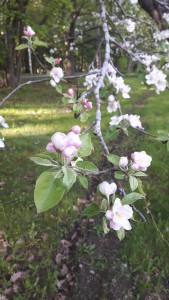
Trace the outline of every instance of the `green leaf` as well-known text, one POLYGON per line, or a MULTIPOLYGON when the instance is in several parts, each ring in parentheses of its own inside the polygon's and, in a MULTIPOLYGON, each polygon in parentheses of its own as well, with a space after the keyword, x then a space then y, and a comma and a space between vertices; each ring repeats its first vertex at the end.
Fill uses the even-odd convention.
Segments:
POLYGON ((81 113, 80 116, 80 121, 82 122, 86 122, 89 116, 89 114, 85 112, 83 113, 81 113))
POLYGON ((98 172, 98 168, 92 163, 88 161, 79 161, 78 163, 77 161, 76 168, 77 168, 83 171, 88 172, 96 172, 96 173, 98 172))
POLYGON ((142 182, 139 178, 138 181, 138 189, 139 193, 143 195, 144 198, 146 195, 143 190, 142 186, 142 182))
POLYGON ((39 177, 36 182, 34 194, 35 204, 37 208, 37 212, 39 213, 44 212, 51 208, 60 202, 66 190, 64 186, 63 188, 62 180, 58 178, 54 180, 54 174, 51 172, 43 172, 39 177))
POLYGON ((100 208, 100 209, 102 212, 106 212, 108 208, 108 204, 106 199, 104 198, 101 203, 100 208))
POLYGON ((124 228, 120 228, 117 232, 117 235, 120 241, 122 241, 123 240, 125 236, 125 232, 124 228))
POLYGON ((140 171, 133 174, 133 175, 137 177, 146 177, 148 175, 145 173, 140 171))
POLYGON ((47 159, 43 159, 39 157, 30 157, 31 160, 35 163, 39 165, 46 166, 55 166, 51 163, 52 162, 47 159))
POLYGON ((71 188, 76 181, 76 174, 74 170, 69 168, 67 168, 63 166, 62 169, 64 175, 63 180, 63 185, 68 191, 71 188))
POLYGON ((62 94, 62 86, 59 84, 58 83, 55 87, 56 91, 61 94, 62 94))
POLYGON ((68 103, 68 99, 66 97, 62 97, 62 101, 65 105, 66 104, 68 103))
POLYGON ((119 165, 120 157, 116 155, 112 154, 108 154, 107 156, 108 160, 109 161, 113 164, 115 165, 119 165))
POLYGON ((167 151, 169 151, 169 140, 167 143, 167 151))
POLYGON ((129 181, 130 187, 132 191, 136 190, 138 186, 138 180, 133 176, 129 176, 129 181))
POLYGON ((83 134, 82 134, 79 136, 81 141, 82 141, 82 144, 78 152, 78 156, 80 157, 84 157, 89 156, 94 148, 93 149, 93 145, 91 141, 91 137, 89 133, 85 133, 83 134))
POLYGON ((48 47, 47 43, 42 41, 40 41, 38 37, 35 37, 34 42, 33 40, 33 45, 39 46, 48 47))
POLYGON ((84 176, 80 174, 79 173, 78 178, 82 186, 86 189, 88 189, 88 179, 84 176))
POLYGON ((53 66, 55 65, 55 59, 52 57, 47 57, 45 54, 44 56, 45 60, 53 66))
POLYGON ((133 192, 134 193, 130 193, 125 196, 122 200, 122 204, 125 205, 131 204, 140 199, 143 199, 144 197, 143 195, 139 193, 133 192))
POLYGON ((125 176, 123 172, 120 171, 116 171, 114 174, 115 178, 121 180, 123 180, 125 176))
POLYGON ((169 140, 169 136, 164 136, 166 135, 162 136, 163 135, 159 136, 156 138, 156 139, 162 142, 168 141, 169 140))
POLYGON ((22 44, 18 45, 15 49, 16 50, 22 50, 28 48, 28 45, 26 44, 22 44))
POLYGON ((103 231, 106 235, 109 231, 109 229, 107 225, 107 221, 105 217, 103 217, 102 221, 103 231))
POLYGON ((91 204, 86 208, 83 210, 82 215, 89 217, 89 218, 93 216, 98 214, 100 211, 99 206, 97 204, 93 203, 91 204))

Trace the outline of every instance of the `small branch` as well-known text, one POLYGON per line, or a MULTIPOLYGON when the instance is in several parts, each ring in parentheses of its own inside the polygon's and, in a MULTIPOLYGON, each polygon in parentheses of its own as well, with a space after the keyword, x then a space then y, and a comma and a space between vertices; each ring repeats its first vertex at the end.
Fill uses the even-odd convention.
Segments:
POLYGON ((82 133, 85 133, 91 129, 96 123, 96 121, 94 121, 86 128, 85 129, 82 133))
POLYGON ((29 81, 25 83, 23 83, 21 84, 12 91, 5 97, 4 97, 0 103, 0 105, 1 107, 3 103, 13 94, 18 90, 24 86, 29 85, 35 83, 44 82, 42 81, 46 81, 49 80, 45 78, 43 79, 33 81, 29 81))
POLYGON ((138 128, 133 128, 151 137, 156 138, 158 137, 156 136, 151 134, 143 129, 136 127, 138 128))
POLYGON ((38 58, 34 50, 32 48, 32 51, 37 61, 42 68, 46 71, 47 71, 46 67, 44 66, 38 58))
POLYGON ((101 106, 100 95, 100 90, 104 82, 104 79, 106 75, 108 64, 109 61, 111 57, 110 56, 110 46, 109 41, 110 43, 110 38, 107 21, 106 18, 106 11, 105 7, 104 2, 103 0, 100 0, 101 10, 101 17, 103 30, 104 34, 105 42, 105 54, 103 66, 101 70, 100 78, 99 79, 95 89, 94 88, 94 92, 96 103, 96 110, 95 119, 96 121, 94 133, 98 136, 101 145, 104 153, 105 155, 109 153, 109 151, 103 137, 101 130, 101 106))

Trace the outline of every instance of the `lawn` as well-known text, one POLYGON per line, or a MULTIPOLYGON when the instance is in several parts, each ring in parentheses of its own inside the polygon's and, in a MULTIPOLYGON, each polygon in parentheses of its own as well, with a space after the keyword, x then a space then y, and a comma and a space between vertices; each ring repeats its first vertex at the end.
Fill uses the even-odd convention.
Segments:
MULTIPOLYGON (((33 198, 34 185, 37 177, 36 166, 30 161, 29 157, 44 150, 52 134, 57 131, 67 132, 75 123, 85 128, 85 124, 72 117, 71 107, 67 107, 61 101, 60 96, 55 94, 54 90, 46 84, 34 85, 25 87, 15 94, 2 106, 0 114, 6 118, 10 128, 1 130, 5 137, 6 149, 0 151, 0 165, 1 169, 0 188, 0 294, 6 294, 7 299, 54 299, 59 292, 60 269, 55 258, 58 252, 58 246, 63 238, 67 238, 71 232, 75 233, 73 220, 79 218, 77 198, 86 199, 86 193, 78 186, 70 192, 57 208, 54 208, 43 214, 37 214, 33 198), (22 277, 16 279, 17 275, 22 277)), ((115 240, 116 250, 113 255, 121 266, 125 266, 125 280, 130 282, 130 287, 123 285, 124 291, 130 289, 131 295, 120 299, 144 299, 148 295, 154 299, 167 299, 169 266, 168 259, 168 242, 169 222, 168 218, 169 164, 169 153, 165 145, 135 130, 130 130, 130 143, 127 136, 121 135, 109 142, 109 147, 114 154, 128 155, 132 152, 144 150, 154 158, 152 164, 148 171, 149 177, 144 180, 144 189, 147 195, 147 203, 140 202, 137 207, 142 211, 147 220, 146 225, 136 216, 137 221, 133 225, 133 230, 127 234, 127 238, 119 244, 113 232, 108 235, 108 240, 115 240)), ((140 115, 145 129, 155 135, 159 134, 158 129, 169 131, 168 110, 169 112, 168 91, 156 96, 153 89, 147 90, 136 77, 126 79, 133 88, 130 100, 122 100, 123 113, 132 112, 140 115)), ((105 238, 97 221, 90 224, 90 230, 95 238, 92 238, 92 244, 88 239, 78 245, 72 263, 79 265, 84 261, 92 266, 92 270, 105 273, 111 262, 111 250, 109 246, 107 255, 98 242, 105 238)), ((106 107, 103 102, 103 131, 107 131, 109 118, 106 113, 106 107)), ((96 150, 92 156, 93 161, 98 165, 103 156, 96 150)), ((102 288, 102 299, 115 299, 106 297, 106 281, 102 288)), ((73 291, 71 299, 76 299, 77 289, 72 287, 73 291)), ((110 284, 120 285, 115 275, 110 284)), ((8 91, 3 88, 0 92, 1 99, 8 91)), ((95 150, 98 149, 98 142, 94 136, 95 150)), ((83 232, 88 226, 86 222, 86 227, 83 226, 83 232)), ((92 112, 89 122, 93 119, 92 112)), ((70 265, 71 256, 68 261, 70 265)), ((113 265, 116 271, 117 266, 113 265)), ((92 283, 97 286, 96 282, 92 283)))

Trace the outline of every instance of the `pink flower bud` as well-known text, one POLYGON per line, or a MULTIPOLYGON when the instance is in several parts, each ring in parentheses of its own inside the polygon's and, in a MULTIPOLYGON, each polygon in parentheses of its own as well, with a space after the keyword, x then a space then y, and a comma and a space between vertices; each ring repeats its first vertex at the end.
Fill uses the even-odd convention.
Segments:
POLYGON ((123 168, 125 168, 128 164, 128 158, 126 157, 120 157, 119 166, 123 168))
POLYGON ((77 148, 73 146, 70 146, 66 147, 66 148, 62 150, 61 155, 66 158, 70 158, 74 156, 77 152, 77 148))
POLYGON ((71 131, 71 132, 68 133, 67 138, 67 146, 73 146, 78 149, 82 144, 81 139, 80 141, 79 135, 78 135, 71 131))
POLYGON ((64 133, 58 132, 56 132, 51 138, 52 143, 54 144, 55 148, 61 151, 67 146, 67 137, 64 133))
POLYGON ((62 61, 62 58, 55 58, 55 63, 58 64, 62 61))
POLYGON ((80 134, 81 130, 81 128, 77 125, 76 125, 72 127, 71 130, 73 132, 76 134, 80 134))
POLYGON ((68 89, 66 93, 68 98, 72 98, 73 97, 75 92, 74 91, 74 90, 70 88, 71 89, 68 89))
POLYGON ((56 148, 52 142, 49 142, 46 147, 46 149, 47 151, 53 153, 51 152, 56 152, 57 149, 56 148))
POLYGON ((92 108, 92 102, 88 102, 85 104, 85 108, 88 110, 91 110, 92 108))
POLYGON ((87 99, 82 99, 82 103, 85 104, 87 103, 87 99))
POLYGON ((24 35, 26 36, 33 37, 31 36, 35 35, 35 33, 31 27, 29 26, 28 25, 24 31, 24 35))

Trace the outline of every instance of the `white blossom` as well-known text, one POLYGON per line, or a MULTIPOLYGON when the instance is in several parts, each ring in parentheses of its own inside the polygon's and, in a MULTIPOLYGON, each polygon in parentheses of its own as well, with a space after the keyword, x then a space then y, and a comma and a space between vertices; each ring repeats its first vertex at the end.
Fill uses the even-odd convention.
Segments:
POLYGON ((149 86, 150 85, 154 84, 156 88, 156 93, 159 94, 160 92, 165 90, 167 86, 167 84, 166 75, 160 70, 155 66, 153 65, 151 72, 145 76, 146 80, 146 82, 149 86))
POLYGON ((54 86, 54 82, 53 81, 55 81, 55 83, 59 83, 61 78, 63 78, 64 74, 62 68, 58 67, 53 67, 51 71, 50 72, 50 78, 51 76, 53 80, 52 82, 53 85, 51 86, 54 86))
POLYGON ((130 19, 126 19, 125 22, 125 24, 124 24, 127 31, 131 33, 135 30, 135 26, 136 26, 135 22, 134 22, 130 19))
POLYGON ((167 23, 169 23, 169 13, 164 13, 162 17, 166 20, 167 23))
POLYGON ((99 188, 100 192, 108 198, 109 198, 110 195, 115 193, 117 189, 117 186, 114 182, 110 184, 106 181, 102 182, 100 185, 99 183, 99 188))
POLYGON ((109 221, 110 222, 109 224, 111 228, 117 231, 118 230, 122 228, 123 228, 126 230, 131 230, 131 225, 128 219, 132 218, 133 214, 133 212, 132 208, 128 205, 122 205, 121 200, 118 198, 116 198, 114 202, 114 204, 111 210, 107 210, 106 213, 106 217, 109 221))
POLYGON ((138 0, 130 0, 130 2, 133 6, 134 5, 138 3, 138 0))
POLYGON ((167 30, 162 30, 164 31, 154 33, 153 36, 156 41, 160 41, 165 40, 169 38, 169 29, 165 29, 167 30))

